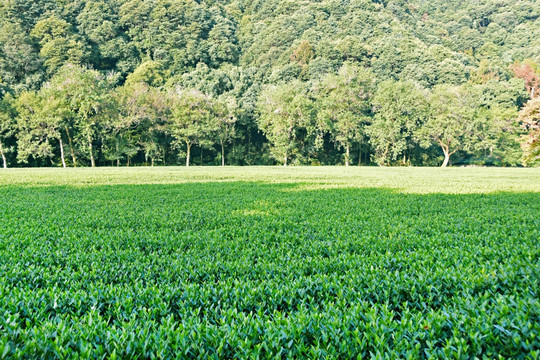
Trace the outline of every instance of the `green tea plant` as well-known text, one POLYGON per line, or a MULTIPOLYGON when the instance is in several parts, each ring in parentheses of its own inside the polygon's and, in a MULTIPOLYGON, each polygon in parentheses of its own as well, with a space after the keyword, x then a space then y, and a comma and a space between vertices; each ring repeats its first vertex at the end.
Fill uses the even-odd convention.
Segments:
POLYGON ((19 169, 0 172, 0 359, 89 359, 249 358, 255 359, 298 358, 335 359, 369 358, 534 359, 540 357, 540 171, 536 169, 464 169, 292 168, 193 168, 188 171, 175 168, 139 169, 19 169))

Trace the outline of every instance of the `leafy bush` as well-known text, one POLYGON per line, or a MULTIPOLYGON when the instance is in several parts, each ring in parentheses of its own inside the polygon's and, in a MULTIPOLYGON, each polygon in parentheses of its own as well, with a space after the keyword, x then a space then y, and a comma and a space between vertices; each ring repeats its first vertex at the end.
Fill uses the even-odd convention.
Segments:
POLYGON ((155 358, 495 358, 534 359, 540 355, 540 282, 540 205, 539 172, 534 169, 449 169, 344 169, 319 167, 282 169, 272 168, 178 171, 174 168, 89 171, 17 170, 0 174, 0 219, 0 358, 111 358, 138 359, 155 358))

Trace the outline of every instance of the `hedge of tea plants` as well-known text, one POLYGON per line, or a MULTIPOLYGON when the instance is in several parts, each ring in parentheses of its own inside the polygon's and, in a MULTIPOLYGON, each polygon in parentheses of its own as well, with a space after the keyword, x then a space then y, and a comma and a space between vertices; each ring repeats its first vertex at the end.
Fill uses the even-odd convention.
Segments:
POLYGON ((411 194, 384 188, 318 188, 304 184, 231 181, 170 184, 67 186, 0 186, 0 359, 167 359, 172 358, 347 359, 368 358, 537 359, 540 355, 540 192, 498 192, 486 194, 411 194))

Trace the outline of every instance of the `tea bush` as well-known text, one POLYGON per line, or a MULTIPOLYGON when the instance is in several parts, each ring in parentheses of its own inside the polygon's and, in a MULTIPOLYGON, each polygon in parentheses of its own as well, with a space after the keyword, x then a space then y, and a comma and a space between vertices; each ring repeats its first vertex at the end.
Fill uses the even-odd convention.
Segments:
POLYGON ((306 168, 189 169, 144 169, 10 170, 0 175, 0 358, 119 359, 186 358, 340 358, 413 359, 422 358, 537 359, 540 355, 540 171, 532 169, 376 169, 306 168))

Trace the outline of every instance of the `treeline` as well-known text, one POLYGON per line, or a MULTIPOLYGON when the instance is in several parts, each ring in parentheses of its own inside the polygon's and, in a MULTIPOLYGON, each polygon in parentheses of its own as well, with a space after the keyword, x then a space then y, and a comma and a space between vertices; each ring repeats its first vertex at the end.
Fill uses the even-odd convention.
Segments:
POLYGON ((347 164, 411 165, 488 164, 510 166, 539 162, 540 5, 529 1, 480 1, 473 4, 455 1, 330 1, 244 0, 202 1, 182 0, 40 1, 7 0, 0 5, 0 152, 4 166, 70 166, 184 164, 347 164))

